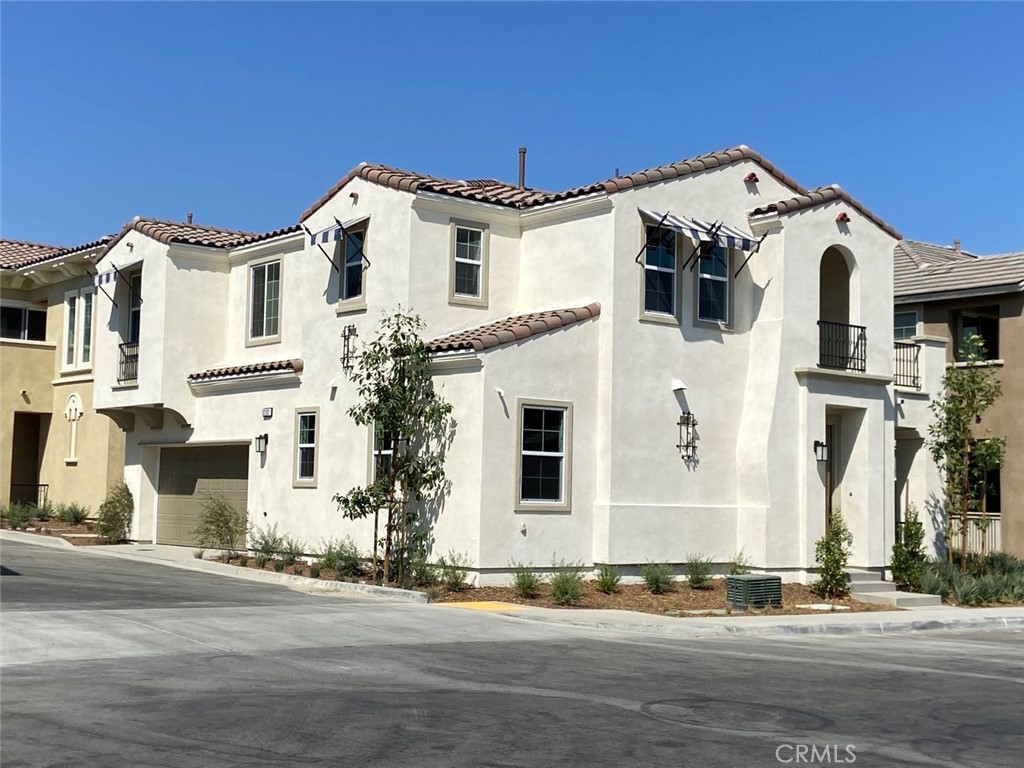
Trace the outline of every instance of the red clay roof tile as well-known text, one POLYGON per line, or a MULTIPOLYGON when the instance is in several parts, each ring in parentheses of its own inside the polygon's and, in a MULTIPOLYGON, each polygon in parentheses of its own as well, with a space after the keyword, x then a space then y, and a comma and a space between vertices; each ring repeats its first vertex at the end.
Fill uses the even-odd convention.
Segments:
POLYGON ((521 340, 588 319, 598 317, 600 313, 600 304, 592 303, 586 306, 570 309, 539 312, 506 318, 431 340, 426 345, 429 352, 433 353, 471 350, 480 351, 521 340))

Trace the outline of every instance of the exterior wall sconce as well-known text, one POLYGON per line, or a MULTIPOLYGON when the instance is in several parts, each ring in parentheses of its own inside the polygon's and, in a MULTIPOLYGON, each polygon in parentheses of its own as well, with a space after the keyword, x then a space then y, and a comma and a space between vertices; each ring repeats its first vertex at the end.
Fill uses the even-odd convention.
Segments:
POLYGON ((351 371, 354 365, 354 353, 355 355, 354 341, 357 336, 357 331, 355 325, 349 325, 344 328, 342 332, 343 350, 341 358, 342 367, 346 372, 351 371))
POLYGON ((696 459, 697 443, 697 435, 696 431, 697 421, 694 414, 690 412, 683 412, 680 416, 679 420, 677 424, 679 431, 679 440, 677 447, 680 451, 681 458, 685 461, 692 461, 696 459))
POLYGON ((849 223, 851 220, 848 214, 844 211, 839 213, 836 217, 835 221, 838 223, 849 223))
POLYGON ((815 454, 817 462, 827 462, 829 459, 829 447, 826 442, 815 440, 813 444, 815 454))
POLYGON ((265 433, 261 435, 257 435, 254 439, 254 446, 257 453, 262 455, 266 454, 268 442, 268 434, 265 433))

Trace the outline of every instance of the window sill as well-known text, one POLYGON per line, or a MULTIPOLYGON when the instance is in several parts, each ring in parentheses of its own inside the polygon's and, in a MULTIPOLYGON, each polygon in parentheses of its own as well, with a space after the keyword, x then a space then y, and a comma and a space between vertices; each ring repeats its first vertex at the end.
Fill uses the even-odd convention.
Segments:
POLYGON ((517 502, 514 509, 514 513, 530 513, 534 514, 539 513, 566 514, 571 514, 571 504, 565 504, 544 503, 540 502, 535 503, 525 502, 517 502))
POLYGON ((485 298, 478 298, 470 296, 449 295, 448 300, 448 304, 452 306, 461 306, 486 309, 488 306, 488 300, 485 298))
POLYGON ((336 316, 366 312, 367 309, 366 300, 361 298, 356 300, 339 301, 336 307, 336 316))
POLYGON ((281 339, 280 334, 270 337, 247 338, 245 345, 247 348, 254 347, 265 346, 280 343, 281 339))
POLYGON ((736 333, 735 329, 728 323, 719 321, 696 319, 693 324, 695 328, 699 328, 726 333, 736 333))
POLYGON ((65 458, 64 462, 66 466, 78 466, 78 458, 65 458))
POLYGON ((138 390, 138 381, 137 381, 125 382, 110 386, 112 391, 138 390))
POLYGON ((8 338, 0 338, 0 344, 31 348, 56 350, 56 344, 43 341, 8 338))
POLYGON ((317 484, 315 480, 297 480, 293 482, 292 487, 295 489, 313 489, 317 488, 317 484))
POLYGON ((1001 367, 1005 364, 1003 359, 995 359, 991 360, 979 361, 973 363, 969 362, 955 362, 947 365, 947 367, 959 368, 978 367, 1001 367))
POLYGON ((679 319, 673 315, 643 312, 639 317, 639 322, 654 324, 679 327, 680 323, 679 319))
POLYGON ((85 383, 93 381, 94 377, 91 371, 85 373, 65 372, 61 371, 59 375, 61 377, 52 380, 51 385, 64 385, 80 383, 85 383))

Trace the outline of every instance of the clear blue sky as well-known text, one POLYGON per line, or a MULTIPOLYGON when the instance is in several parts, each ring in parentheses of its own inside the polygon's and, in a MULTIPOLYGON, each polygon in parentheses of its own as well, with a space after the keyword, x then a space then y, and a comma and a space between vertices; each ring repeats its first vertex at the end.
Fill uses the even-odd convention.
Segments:
POLYGON ((943 243, 961 238, 965 248, 982 253, 1024 249, 1024 41, 1024 5, 1016 3, 812 4, 512 4, 190 3, 4 3, 0 9, 0 134, 2 234, 22 239, 73 245, 115 231, 135 214, 181 220, 192 210, 197 222, 258 232, 293 223, 304 208, 360 160, 371 160, 443 176, 516 180, 517 146, 529 146, 528 185, 558 189, 731 146, 748 143, 806 186, 838 183, 909 237, 943 243))

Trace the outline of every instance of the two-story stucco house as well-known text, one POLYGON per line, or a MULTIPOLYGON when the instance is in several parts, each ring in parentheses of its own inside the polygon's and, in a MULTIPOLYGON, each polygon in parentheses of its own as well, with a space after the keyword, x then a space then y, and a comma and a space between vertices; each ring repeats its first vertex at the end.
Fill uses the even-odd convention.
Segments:
POLYGON ((218 492, 245 506, 252 522, 294 534, 314 549, 321 538, 351 535, 368 550, 371 525, 343 520, 331 497, 371 478, 382 442, 346 415, 357 394, 348 373, 360 344, 374 335, 380 316, 401 306, 422 316, 435 358, 435 384, 453 406, 458 428, 445 465, 452 487, 435 512, 434 553, 466 552, 482 583, 506 579, 512 560, 546 568, 554 558, 584 564, 679 563, 698 553, 723 563, 741 550, 755 565, 802 579, 814 565, 814 546, 832 509, 841 509, 853 533, 851 566, 881 568, 887 563, 894 530, 893 249, 901 235, 838 187, 808 190, 745 146, 556 193, 490 180, 447 180, 370 164, 360 164, 302 214, 299 226, 260 235, 142 219, 133 222, 104 249, 96 282, 108 292, 97 304, 96 405, 126 429, 125 475, 137 499, 136 538, 190 544, 200 498, 218 492))
POLYGON ((0 434, 0 503, 76 502, 89 507, 95 513, 110 483, 122 476, 124 435, 113 423, 93 410, 93 378, 95 298, 93 263, 110 238, 74 247, 63 247, 0 239, 0 434))

